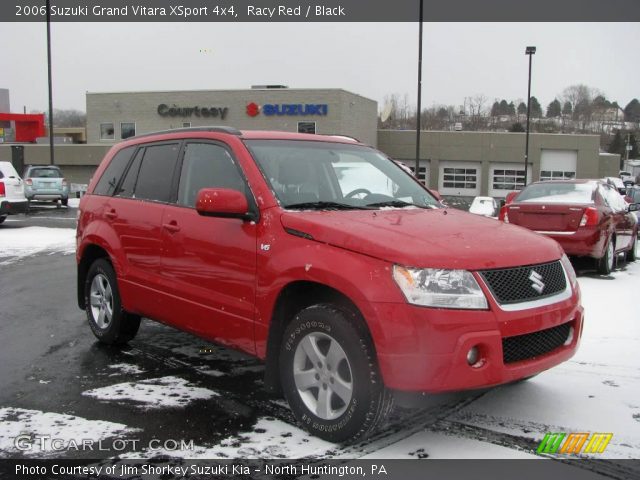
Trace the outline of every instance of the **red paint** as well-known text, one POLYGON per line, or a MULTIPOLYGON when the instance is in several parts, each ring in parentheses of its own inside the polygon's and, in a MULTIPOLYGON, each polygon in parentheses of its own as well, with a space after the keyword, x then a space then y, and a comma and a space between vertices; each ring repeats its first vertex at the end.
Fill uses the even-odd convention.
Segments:
POLYGON ((22 114, 0 113, 0 122, 5 121, 7 122, 11 121, 15 122, 15 142, 28 143, 34 143, 38 137, 42 137, 46 135, 44 114, 22 114))
MULTIPOLYGON (((124 308, 264 358, 275 306, 281 291, 293 282, 305 281, 325 285, 347 296, 362 314, 373 340, 385 385, 402 390, 442 391, 491 386, 529 376, 551 367, 571 357, 578 346, 583 317, 579 289, 572 287, 570 296, 559 303, 516 311, 501 310, 477 273, 473 273, 489 301, 489 310, 450 310, 410 306, 392 277, 393 265, 472 270, 530 265, 558 260, 563 252, 557 243, 523 229, 451 209, 419 210, 291 211, 282 209, 242 140, 247 139, 281 139, 354 144, 351 140, 281 132, 242 132, 242 136, 202 131, 188 133, 189 138, 211 139, 227 145, 246 177, 259 212, 259 220, 203 216, 194 208, 91 194, 110 160, 121 148, 146 142, 185 138, 185 133, 172 133, 129 140, 113 147, 99 167, 80 205, 77 258, 80 263, 89 245, 97 245, 107 251, 117 273, 124 308), (503 365, 501 338, 534 332, 572 321, 574 336, 570 344, 535 359, 503 365), (469 348, 478 344, 484 363, 480 368, 471 368, 465 359, 469 348)), ((214 211, 213 204, 222 198, 227 212, 237 213, 246 208, 236 195, 217 189, 205 190, 198 196, 201 210, 214 211)))
POLYGON ((258 104, 252 102, 246 105, 246 112, 249 116, 253 117, 257 116, 260 112, 260 108, 258 104))

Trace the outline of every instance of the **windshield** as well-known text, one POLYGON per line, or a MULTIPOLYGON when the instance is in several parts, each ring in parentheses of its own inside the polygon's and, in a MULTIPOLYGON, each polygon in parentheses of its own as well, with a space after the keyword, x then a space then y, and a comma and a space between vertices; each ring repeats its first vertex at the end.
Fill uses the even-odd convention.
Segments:
POLYGON ((593 203, 593 195, 595 188, 593 184, 589 183, 581 183, 577 184, 571 183, 565 183, 547 182, 545 183, 533 184, 526 187, 517 197, 517 202, 548 203, 593 203))
POLYGON ((282 206, 294 209, 365 209, 392 208, 439 208, 439 202, 411 176, 392 161, 372 148, 359 145, 323 142, 270 140, 247 140, 246 144, 254 157, 282 206))

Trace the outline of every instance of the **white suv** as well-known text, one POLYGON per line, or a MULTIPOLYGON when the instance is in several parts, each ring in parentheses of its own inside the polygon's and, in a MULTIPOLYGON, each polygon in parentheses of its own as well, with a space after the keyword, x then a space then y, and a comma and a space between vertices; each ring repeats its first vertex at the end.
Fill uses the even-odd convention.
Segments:
POLYGON ((10 162, 0 161, 0 223, 4 222, 8 215, 23 213, 27 212, 28 202, 24 194, 24 184, 18 173, 10 162))

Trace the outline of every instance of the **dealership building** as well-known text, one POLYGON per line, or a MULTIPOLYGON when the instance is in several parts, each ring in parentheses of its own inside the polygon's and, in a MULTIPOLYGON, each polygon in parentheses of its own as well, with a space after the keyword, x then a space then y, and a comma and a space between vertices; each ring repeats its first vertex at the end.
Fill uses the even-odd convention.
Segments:
MULTIPOLYGON (((87 145, 56 145, 56 161, 73 182, 86 183, 110 146, 126 138, 155 131, 189 127, 220 125, 249 130, 273 130, 351 136, 376 147, 391 157, 413 168, 415 164, 416 146, 416 131, 378 130, 378 106, 376 101, 341 89, 298 89, 275 85, 239 90, 218 90, 86 93, 87 118, 86 135, 87 145)), ((523 185, 525 137, 524 133, 449 131, 422 131, 421 135, 420 160, 418 177, 430 187, 439 190, 443 195, 466 197, 481 195, 501 197, 523 185)), ((599 135, 535 134, 530 135, 528 181, 574 178, 599 178, 618 175, 620 156, 601 153, 599 135)), ((24 163, 45 164, 49 162, 48 146, 43 145, 24 145, 24 163)), ((0 160, 12 160, 10 145, 0 145, 0 160)))

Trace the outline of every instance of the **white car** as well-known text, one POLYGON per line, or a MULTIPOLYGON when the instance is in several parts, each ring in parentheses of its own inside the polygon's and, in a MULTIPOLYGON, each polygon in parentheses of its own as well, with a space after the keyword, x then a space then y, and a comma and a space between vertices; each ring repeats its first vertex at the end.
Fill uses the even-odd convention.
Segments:
POLYGON ((24 194, 24 183, 11 163, 6 161, 0 161, 0 223, 3 223, 9 215, 17 214, 26 212, 28 208, 28 202, 24 194))
POLYGON ((619 171, 619 176, 622 181, 624 185, 631 185, 635 184, 634 177, 630 172, 626 171, 619 171))
POLYGON ((493 197, 482 197, 478 196, 480 197, 475 197, 470 207, 469 212, 474 214, 487 216, 489 217, 493 217, 497 216, 498 210, 498 205, 496 201, 493 197))

